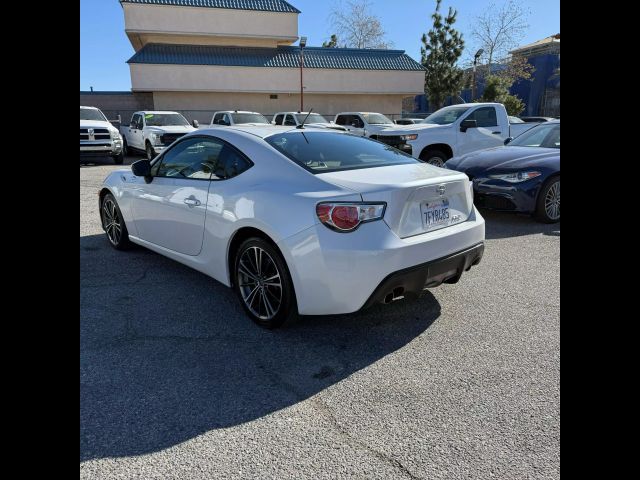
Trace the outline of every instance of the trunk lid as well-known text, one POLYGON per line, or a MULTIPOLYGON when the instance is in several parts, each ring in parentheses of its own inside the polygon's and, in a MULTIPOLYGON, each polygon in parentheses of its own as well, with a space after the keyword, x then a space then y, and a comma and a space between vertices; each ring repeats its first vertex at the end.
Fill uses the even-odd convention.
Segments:
POLYGON ((404 238, 436 230, 464 222, 470 214, 473 203, 470 183, 466 175, 455 171, 443 169, 424 163, 419 163, 325 173, 317 176, 336 185, 348 188, 361 194, 363 201, 386 202, 387 206, 383 219, 399 237, 404 238))

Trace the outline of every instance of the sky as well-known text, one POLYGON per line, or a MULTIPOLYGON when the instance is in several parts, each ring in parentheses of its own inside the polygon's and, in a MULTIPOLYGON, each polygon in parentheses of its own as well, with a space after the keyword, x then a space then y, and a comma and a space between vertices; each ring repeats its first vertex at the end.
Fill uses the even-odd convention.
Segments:
MULTIPOLYGON (((80 90, 89 90, 90 85, 97 91, 129 91, 131 87, 129 69, 126 61, 135 53, 124 31, 124 15, 118 0, 80 0, 80 90)), ((435 0, 371 0, 371 9, 380 19, 388 40, 392 41, 394 49, 405 50, 407 54, 420 62, 421 35, 431 29, 432 21, 430 17, 435 7, 435 0)), ((298 18, 298 35, 308 37, 308 46, 319 46, 333 34, 330 18, 331 9, 339 0, 287 0, 302 12, 298 18)), ((560 32, 560 0, 522 0, 522 4, 531 11, 528 18, 529 28, 519 44, 526 44, 560 32)), ((458 10, 456 27, 463 35, 470 52, 478 48, 470 35, 474 18, 488 8, 492 0, 443 0, 441 9, 445 15, 450 6, 458 10)), ((499 5, 506 0, 494 0, 499 5)))

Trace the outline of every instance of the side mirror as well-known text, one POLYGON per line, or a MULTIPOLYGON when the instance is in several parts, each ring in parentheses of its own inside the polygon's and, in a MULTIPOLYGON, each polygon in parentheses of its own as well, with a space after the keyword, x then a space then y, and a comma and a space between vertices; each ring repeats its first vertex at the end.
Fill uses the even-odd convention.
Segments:
POLYGON ((134 175, 140 177, 146 177, 144 178, 150 177, 151 170, 151 166, 150 161, 146 159, 142 159, 135 162, 130 166, 134 175))
POLYGON ((110 123, 114 125, 121 125, 121 116, 117 114, 116 119, 112 120, 110 120, 110 123))
POLYGON ((477 121, 475 120, 470 119, 466 119, 461 122, 460 126, 460 130, 461 132, 465 132, 470 128, 477 128, 477 121))
POLYGON ((192 122, 192 126, 195 128, 199 128, 199 124, 198 120, 194 119, 192 122))
POLYGON ((350 125, 355 128, 359 128, 359 127, 358 123, 354 121, 353 123, 352 121, 350 125))
POLYGON ((136 122, 132 122, 134 121, 130 122, 129 127, 135 129, 136 129, 136 122))
POLYGON ((504 141, 504 145, 506 145, 510 143, 513 139, 513 137, 507 137, 504 141))

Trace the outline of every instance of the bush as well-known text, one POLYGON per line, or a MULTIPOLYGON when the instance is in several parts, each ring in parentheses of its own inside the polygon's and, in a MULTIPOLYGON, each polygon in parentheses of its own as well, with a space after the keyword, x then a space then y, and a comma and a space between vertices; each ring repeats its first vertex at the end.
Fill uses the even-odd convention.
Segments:
POLYGON ((508 94, 511 83, 508 79, 493 75, 487 77, 484 91, 482 97, 478 100, 481 102, 493 102, 502 103, 507 111, 508 115, 518 116, 524 109, 526 105, 516 96, 508 94))

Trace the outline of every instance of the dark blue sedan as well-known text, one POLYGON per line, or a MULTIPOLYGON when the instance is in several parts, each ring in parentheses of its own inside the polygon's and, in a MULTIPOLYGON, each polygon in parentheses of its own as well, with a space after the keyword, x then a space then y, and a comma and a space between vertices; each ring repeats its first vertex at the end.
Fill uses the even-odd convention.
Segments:
POLYGON ((531 213, 540 221, 547 223, 554 223, 560 221, 560 121, 550 121, 536 126, 520 135, 505 146, 478 151, 452 159, 445 163, 445 168, 464 172, 473 181, 474 193, 474 203, 479 207, 504 211, 531 213))

